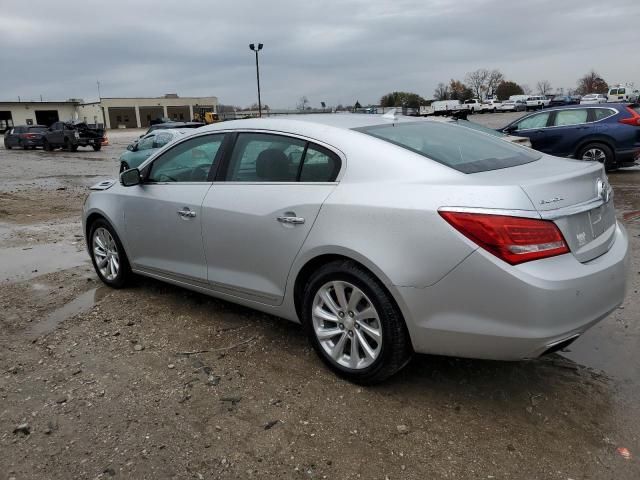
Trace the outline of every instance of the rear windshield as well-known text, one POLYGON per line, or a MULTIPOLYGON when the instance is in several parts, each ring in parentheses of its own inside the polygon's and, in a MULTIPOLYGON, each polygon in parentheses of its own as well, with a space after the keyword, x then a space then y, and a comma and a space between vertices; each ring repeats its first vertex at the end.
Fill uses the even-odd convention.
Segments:
POLYGON ((511 167, 532 162, 541 158, 541 154, 537 152, 453 123, 446 123, 434 121, 426 121, 362 127, 356 130, 399 146, 433 160, 463 173, 475 173, 511 167))
POLYGON ((43 133, 46 131, 46 127, 43 127, 39 126, 37 127, 30 127, 28 128, 29 132, 42 133, 43 133))

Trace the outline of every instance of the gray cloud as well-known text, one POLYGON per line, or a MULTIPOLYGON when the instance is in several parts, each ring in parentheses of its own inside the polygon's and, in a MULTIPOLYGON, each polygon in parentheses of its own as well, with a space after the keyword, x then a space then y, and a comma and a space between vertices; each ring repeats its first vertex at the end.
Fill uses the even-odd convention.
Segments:
POLYGON ((574 87, 578 77, 594 67, 610 82, 640 81, 640 67, 635 50, 640 4, 637 0, 619 0, 613 9, 600 2, 580 0, 513 2, 502 0, 449 1, 433 0, 267 1, 228 0, 167 2, 111 0, 107 2, 60 2, 35 1, 6 3, 0 15, 0 63, 3 73, 0 83, 0 100, 37 99, 96 98, 96 79, 101 82, 103 96, 155 96, 174 91, 182 95, 217 95, 222 103, 248 105, 256 100, 254 58, 247 45, 258 40, 266 45, 261 54, 261 79, 264 103, 279 107, 293 107, 300 96, 307 95, 312 105, 378 101, 381 95, 392 90, 410 90, 430 98, 438 81, 464 77, 466 72, 479 68, 499 68, 509 79, 532 86, 539 80, 548 79, 554 87, 574 87))

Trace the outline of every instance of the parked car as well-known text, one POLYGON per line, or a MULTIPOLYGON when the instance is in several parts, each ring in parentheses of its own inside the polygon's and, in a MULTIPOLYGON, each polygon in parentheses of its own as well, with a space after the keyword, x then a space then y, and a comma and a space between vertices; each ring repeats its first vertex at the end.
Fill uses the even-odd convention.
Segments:
POLYGON ((485 112, 493 112, 493 113, 497 112, 500 108, 502 104, 503 103, 499 100, 495 99, 490 99, 492 100, 485 100, 482 105, 482 111, 485 112))
POLYGON ((607 169, 630 166, 640 159, 640 106, 633 104, 607 104, 605 105, 580 105, 555 108, 526 116, 515 121, 500 130, 505 133, 528 137, 534 149, 551 155, 574 158, 589 161, 597 161, 603 163, 607 169))
POLYGON ((47 128, 46 126, 38 125, 25 125, 21 126, 16 126, 5 131, 4 138, 4 147, 7 149, 12 149, 13 147, 27 149, 34 149, 39 146, 43 146, 43 134, 47 128))
POLYGON ((617 86, 609 89, 607 97, 609 102, 639 102, 640 92, 636 89, 631 86, 617 86))
POLYGON ((571 96, 565 95, 556 95, 551 99, 549 103, 549 107, 553 107, 571 105, 579 104, 581 102, 577 99, 571 96))
POLYGON ((83 225, 89 253, 99 278, 110 287, 122 288, 135 272, 302 323, 317 354, 332 370, 357 383, 379 382, 405 366, 413 352, 509 360, 530 359, 565 347, 624 301, 629 242, 623 226, 617 222, 610 187, 601 165, 555 158, 449 122, 395 116, 326 114, 233 121, 196 129, 155 154, 137 168, 124 171, 117 180, 95 185, 83 206, 83 225))
POLYGON ((483 112, 482 103, 479 99, 469 99, 464 101, 464 105, 466 105, 466 108, 472 113, 481 113, 483 112))
POLYGON ((607 95, 594 93, 595 94, 588 94, 583 96, 580 101, 580 104, 600 104, 607 103, 608 100, 607 95))
POLYGON ((161 148, 177 139, 190 131, 189 129, 165 129, 153 131, 145 135, 137 141, 129 145, 126 151, 119 157, 120 165, 120 172, 137 167, 153 154, 161 148))
POLYGON ((449 115, 461 111, 469 111, 468 106, 464 104, 458 100, 442 100, 433 102, 428 106, 421 106, 419 110, 419 116, 440 115, 449 115))
POLYGON ((68 151, 77 151, 78 147, 92 147, 94 151, 99 151, 102 146, 102 142, 104 135, 104 129, 97 126, 91 126, 84 122, 78 123, 60 121, 55 123, 45 131, 43 139, 43 146, 45 150, 51 151, 57 148, 61 148, 68 151))
POLYGON ((526 111, 527 107, 526 104, 526 100, 522 99, 517 100, 508 100, 501 103, 503 104, 499 107, 499 111, 526 111))
POLYGON ((457 125, 472 129, 483 133, 498 137, 506 141, 516 144, 528 147, 532 147, 530 140, 526 137, 520 137, 504 133, 465 119, 457 119, 449 117, 442 120, 456 122, 457 125))
POLYGON ((550 100, 546 96, 542 95, 533 95, 535 96, 530 96, 525 100, 526 102, 527 110, 533 110, 542 109, 549 106, 550 100))
POLYGON ((199 122, 166 122, 154 124, 150 126, 145 134, 141 136, 141 137, 150 133, 156 130, 167 129, 186 129, 199 128, 205 125, 205 123, 199 122))

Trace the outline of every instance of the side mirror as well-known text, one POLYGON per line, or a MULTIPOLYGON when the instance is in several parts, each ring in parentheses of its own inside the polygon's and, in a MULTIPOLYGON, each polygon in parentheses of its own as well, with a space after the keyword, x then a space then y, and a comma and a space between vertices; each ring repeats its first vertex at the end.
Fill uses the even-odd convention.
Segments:
POLYGON ((510 125, 502 129, 503 132, 509 134, 510 134, 514 132, 518 130, 517 125, 510 125))
POLYGON ((120 181, 122 185, 126 187, 133 186, 137 185, 141 183, 141 178, 139 169, 135 168, 124 171, 120 175, 120 181))

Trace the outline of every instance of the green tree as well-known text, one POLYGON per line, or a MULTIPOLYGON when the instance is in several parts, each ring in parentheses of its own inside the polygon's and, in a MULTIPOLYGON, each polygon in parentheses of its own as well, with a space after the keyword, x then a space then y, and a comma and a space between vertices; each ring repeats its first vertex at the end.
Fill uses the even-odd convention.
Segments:
POLYGON ((401 107, 418 108, 426 103, 426 100, 416 93, 394 91, 381 97, 380 104, 383 107, 401 107))
POLYGON ((518 95, 524 93, 522 88, 516 83, 512 81, 503 81, 496 87, 496 94, 499 100, 506 100, 512 95, 518 95))

